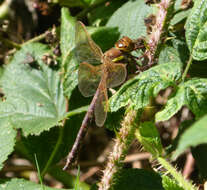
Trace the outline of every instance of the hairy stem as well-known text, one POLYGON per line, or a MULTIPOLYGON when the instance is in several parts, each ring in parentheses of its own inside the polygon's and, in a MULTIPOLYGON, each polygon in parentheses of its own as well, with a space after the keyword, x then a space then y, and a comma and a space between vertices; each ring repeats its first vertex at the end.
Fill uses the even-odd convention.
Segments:
POLYGON ((115 140, 115 144, 114 145, 113 150, 110 154, 108 162, 106 167, 104 171, 103 170, 103 175, 101 180, 99 184, 99 190, 107 190, 111 187, 114 174, 118 172, 122 167, 123 163, 122 161, 123 161, 127 153, 129 147, 131 143, 134 138, 134 135, 137 125, 135 122, 137 114, 137 112, 133 110, 129 110, 129 111, 125 117, 121 125, 122 126, 115 140))

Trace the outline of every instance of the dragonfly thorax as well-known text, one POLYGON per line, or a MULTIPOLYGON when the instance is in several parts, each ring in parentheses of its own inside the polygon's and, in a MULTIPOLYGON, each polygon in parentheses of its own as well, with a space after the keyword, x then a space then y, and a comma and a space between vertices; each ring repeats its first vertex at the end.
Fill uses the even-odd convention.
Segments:
POLYGON ((110 59, 114 62, 116 62, 121 60, 125 57, 123 57, 123 52, 122 52, 118 49, 113 47, 113 48, 110 49, 104 53, 104 56, 108 57, 110 59))

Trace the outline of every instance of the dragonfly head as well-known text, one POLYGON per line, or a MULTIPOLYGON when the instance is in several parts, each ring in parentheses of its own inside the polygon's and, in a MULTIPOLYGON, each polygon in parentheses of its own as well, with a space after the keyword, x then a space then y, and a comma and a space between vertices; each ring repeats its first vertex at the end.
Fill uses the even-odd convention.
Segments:
POLYGON ((122 51, 126 52, 130 52, 134 50, 134 44, 133 42, 129 37, 125 36, 121 38, 115 45, 116 48, 122 51))

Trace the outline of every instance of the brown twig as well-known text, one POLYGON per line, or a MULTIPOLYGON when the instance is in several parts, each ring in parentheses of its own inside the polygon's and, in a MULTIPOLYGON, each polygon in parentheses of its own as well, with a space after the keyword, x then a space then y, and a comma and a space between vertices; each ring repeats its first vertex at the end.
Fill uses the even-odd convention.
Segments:
POLYGON ((33 171, 37 169, 33 166, 22 165, 18 166, 16 165, 14 166, 8 166, 4 167, 2 171, 3 173, 10 172, 16 172, 29 171, 33 171))
POLYGON ((133 154, 126 156, 126 157, 124 161, 124 163, 133 162, 141 160, 149 159, 151 156, 151 154, 147 152, 142 152, 144 153, 139 153, 133 154))
POLYGON ((80 177, 80 181, 84 181, 92 176, 100 170, 100 167, 94 166, 96 167, 91 167, 87 172, 80 177))
POLYGON ((187 154, 186 161, 182 174, 183 172, 183 176, 187 179, 189 178, 191 173, 192 173, 194 167, 195 161, 191 153, 190 152, 187 154))

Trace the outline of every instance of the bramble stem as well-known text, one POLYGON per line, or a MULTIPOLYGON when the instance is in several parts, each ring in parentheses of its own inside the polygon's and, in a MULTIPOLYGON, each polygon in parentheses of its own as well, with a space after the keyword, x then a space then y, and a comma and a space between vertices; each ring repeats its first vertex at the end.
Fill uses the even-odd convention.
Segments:
POLYGON ((129 110, 123 121, 121 125, 122 126, 115 140, 115 144, 113 148, 113 150, 110 154, 109 159, 107 163, 107 165, 104 171, 103 170, 103 175, 101 180, 99 184, 99 190, 106 190, 110 189, 111 185, 112 185, 113 181, 114 174, 118 172, 122 167, 123 163, 122 161, 123 161, 127 153, 129 147, 134 138, 135 131, 137 127, 138 124, 136 123, 135 122, 137 116, 137 112, 134 110, 129 110))
POLYGON ((160 157, 157 159, 160 164, 166 169, 168 173, 170 173, 173 177, 183 189, 188 190, 196 190, 190 181, 188 181, 185 179, 184 178, 181 173, 177 171, 174 167, 163 158, 160 157))
POLYGON ((157 3, 158 11, 156 15, 156 22, 152 29, 152 31, 148 38, 149 38, 148 43, 149 48, 147 50, 145 53, 148 58, 148 65, 153 65, 156 61, 156 59, 160 53, 161 47, 163 44, 164 36, 165 38, 168 28, 170 22, 169 22, 173 14, 175 0, 161 0, 161 1, 158 5, 157 3))

